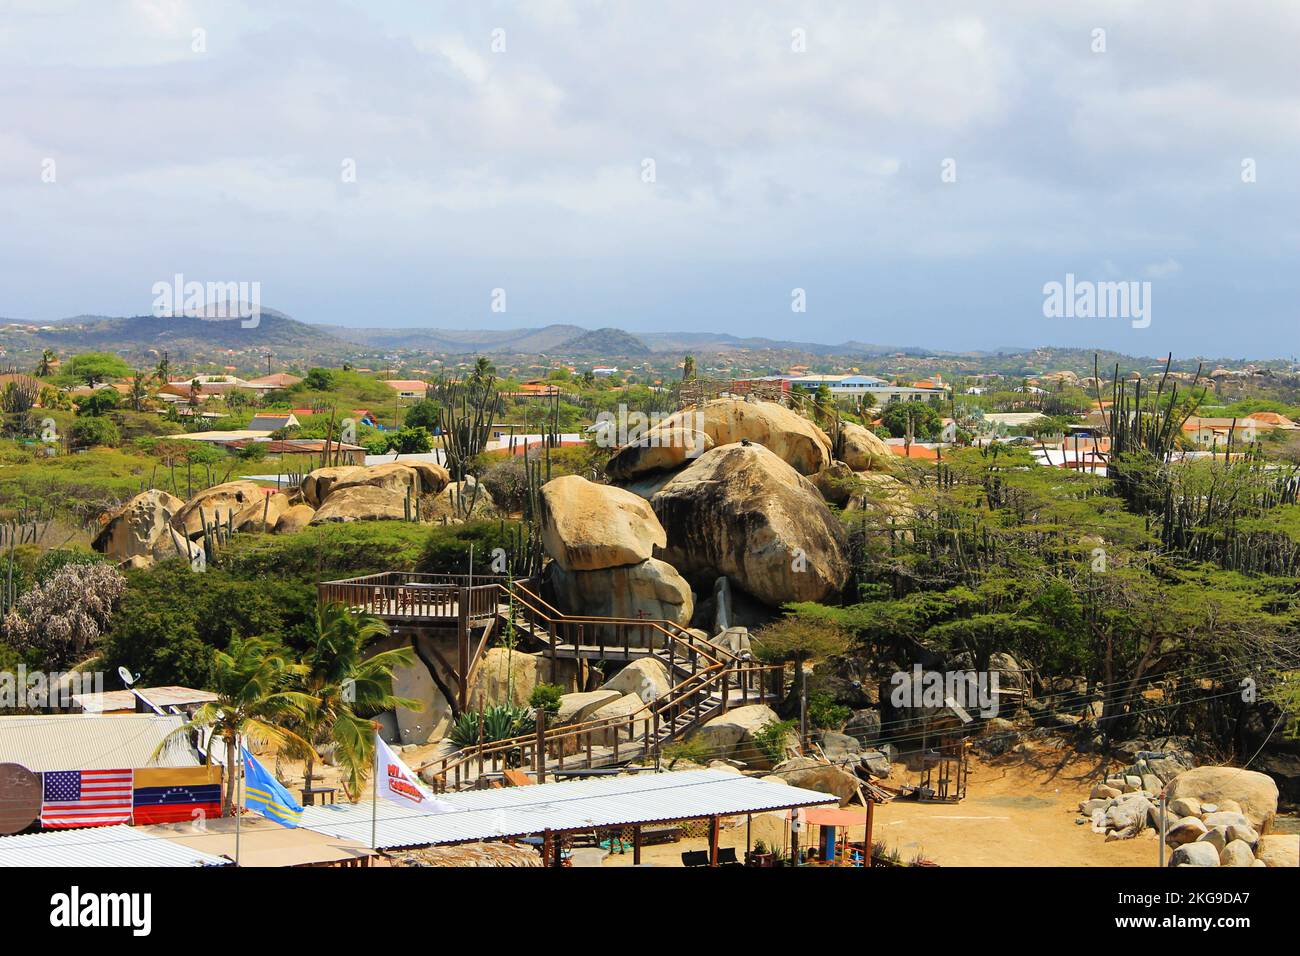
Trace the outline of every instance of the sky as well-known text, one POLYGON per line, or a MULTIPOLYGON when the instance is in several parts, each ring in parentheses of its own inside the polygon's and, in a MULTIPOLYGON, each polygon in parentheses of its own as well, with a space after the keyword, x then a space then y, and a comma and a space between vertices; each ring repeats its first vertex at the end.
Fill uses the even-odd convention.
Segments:
POLYGON ((0 316, 48 321, 76 314, 147 314, 157 281, 260 282, 261 303, 304 321, 357 326, 532 327, 558 322, 641 331, 710 331, 829 343, 851 341, 952 350, 1047 345, 1112 348, 1135 354, 1279 357, 1300 354, 1300 5, 1293 2, 826 2, 658 2, 239 0, 0 0, 0 316), (1125 282, 1147 315, 1045 315, 1046 286, 1074 282, 1125 282))

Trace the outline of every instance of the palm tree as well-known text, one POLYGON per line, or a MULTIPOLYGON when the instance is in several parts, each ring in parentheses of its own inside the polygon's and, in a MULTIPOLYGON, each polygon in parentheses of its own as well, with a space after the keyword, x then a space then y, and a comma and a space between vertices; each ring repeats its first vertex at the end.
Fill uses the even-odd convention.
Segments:
POLYGON ((53 373, 53 364, 56 358, 56 354, 53 350, 46 348, 43 351, 35 373, 37 377, 47 377, 53 373))
POLYGON ((155 369, 155 376, 161 385, 167 385, 170 379, 171 366, 169 361, 168 354, 164 352, 158 362, 155 369))
POLYGON ((213 661, 211 689, 218 698, 200 707, 189 722, 169 735, 158 748, 159 753, 173 737, 209 726, 213 729, 207 756, 209 764, 218 739, 224 743, 225 765, 222 815, 229 815, 234 797, 239 740, 252 738, 279 746, 310 747, 290 726, 316 701, 307 694, 289 688, 289 684, 301 671, 300 667, 291 663, 278 643, 262 637, 233 637, 227 651, 217 651, 213 661))
POLYGON ((300 661, 297 685, 310 702, 291 723, 304 745, 292 745, 289 752, 304 759, 304 788, 312 785, 317 748, 332 744, 335 763, 344 770, 346 791, 355 801, 373 761, 373 718, 380 713, 398 707, 417 710, 422 706, 419 701, 393 696, 393 669, 415 663, 415 653, 407 646, 363 657, 366 646, 373 640, 388 635, 388 626, 372 615, 352 613, 345 605, 335 603, 319 607, 309 648, 300 661))

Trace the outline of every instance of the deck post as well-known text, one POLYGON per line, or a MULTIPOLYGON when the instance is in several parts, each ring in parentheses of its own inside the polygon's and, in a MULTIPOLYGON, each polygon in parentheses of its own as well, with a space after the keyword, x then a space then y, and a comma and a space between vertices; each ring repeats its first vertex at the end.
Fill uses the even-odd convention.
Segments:
POLYGON ((546 713, 544 708, 540 707, 537 709, 536 724, 536 738, 534 758, 536 775, 538 784, 545 783, 545 764, 546 754, 545 749, 546 713))
POLYGON ((709 817, 709 843, 710 867, 718 867, 718 862, 719 821, 719 817, 716 814, 709 817))
POLYGON ((633 827, 633 846, 634 854, 633 865, 641 865, 642 832, 640 824, 633 827))
POLYGON ((467 588, 458 588, 457 626, 458 644, 458 686, 457 693, 460 711, 464 712, 468 707, 468 681, 470 662, 470 644, 467 611, 469 592, 467 588))

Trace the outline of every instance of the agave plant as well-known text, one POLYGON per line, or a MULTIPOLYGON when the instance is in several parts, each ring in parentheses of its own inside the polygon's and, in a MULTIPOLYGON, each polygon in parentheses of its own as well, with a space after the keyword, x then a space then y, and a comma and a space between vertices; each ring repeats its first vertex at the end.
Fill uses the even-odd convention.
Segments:
MULTIPOLYGON (((482 712, 482 742, 490 743, 527 734, 535 729, 535 716, 530 708, 505 703, 485 708, 482 712)), ((480 712, 467 712, 461 714, 453 726, 450 736, 453 743, 460 747, 474 746, 480 739, 480 712)))

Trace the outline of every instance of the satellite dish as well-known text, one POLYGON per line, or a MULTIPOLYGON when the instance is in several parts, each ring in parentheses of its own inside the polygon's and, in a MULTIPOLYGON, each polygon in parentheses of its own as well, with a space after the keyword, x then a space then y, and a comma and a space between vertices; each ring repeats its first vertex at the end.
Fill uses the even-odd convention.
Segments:
POLYGON ((138 679, 138 675, 133 677, 129 669, 123 666, 119 666, 117 672, 120 678, 127 687, 129 687, 138 679))

